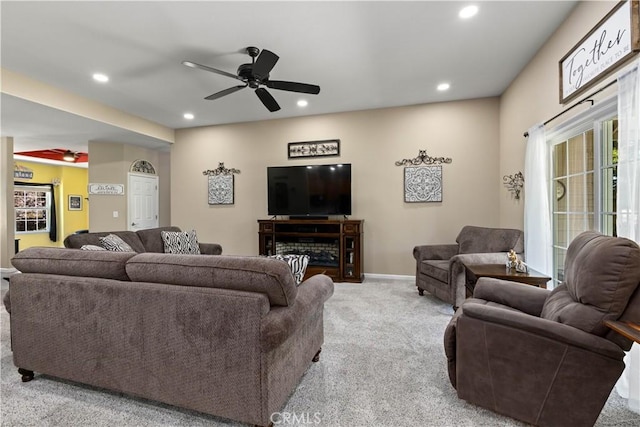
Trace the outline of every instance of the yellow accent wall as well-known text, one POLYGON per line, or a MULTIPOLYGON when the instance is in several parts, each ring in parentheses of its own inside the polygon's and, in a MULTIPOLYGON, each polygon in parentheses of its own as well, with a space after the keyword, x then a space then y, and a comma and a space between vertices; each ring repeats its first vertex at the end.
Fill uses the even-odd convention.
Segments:
POLYGON ((15 182, 40 183, 47 184, 59 179, 60 184, 54 189, 55 197, 58 233, 58 239, 55 243, 50 240, 48 232, 38 233, 16 233, 15 238, 20 240, 20 250, 35 246, 62 247, 64 238, 78 229, 88 229, 88 205, 87 200, 88 172, 86 168, 53 165, 22 161, 15 161, 16 165, 31 169, 34 174, 32 179, 15 179, 15 182), (68 194, 81 195, 83 200, 82 211, 68 211, 68 194))

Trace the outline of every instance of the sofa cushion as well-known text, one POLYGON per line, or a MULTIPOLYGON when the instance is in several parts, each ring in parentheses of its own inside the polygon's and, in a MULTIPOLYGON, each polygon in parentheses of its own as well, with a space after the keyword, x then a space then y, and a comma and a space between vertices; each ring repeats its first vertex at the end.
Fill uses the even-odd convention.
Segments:
MULTIPOLYGON (((67 248, 73 248, 78 249, 87 244, 96 245, 101 246, 100 238, 105 237, 110 234, 116 235, 124 241, 136 252, 145 252, 146 249, 137 233, 132 231, 116 231, 112 232, 98 232, 75 234, 71 234, 64 239, 64 246, 67 248)), ((158 237, 160 239, 159 234, 158 237)))
POLYGON ((284 261, 287 263, 293 275, 297 285, 300 285, 303 281, 310 257, 307 255, 285 254, 276 254, 269 257, 276 259, 284 261))
POLYGON ((475 253, 507 252, 513 248, 518 254, 524 252, 524 238, 522 230, 499 228, 491 228, 471 226, 464 226, 455 241, 459 244, 459 254, 475 253))
POLYGON ((86 244, 87 245, 83 245, 79 248, 82 250, 99 251, 106 251, 107 249, 101 246, 96 245, 86 244))
POLYGON ((114 234, 110 234, 106 236, 99 238, 100 245, 106 249, 111 251, 122 252, 135 252, 130 245, 127 244, 123 239, 118 236, 114 234))
POLYGON ((73 249, 46 247, 31 247, 21 251, 14 256, 11 261, 13 266, 22 273, 38 273, 113 279, 124 281, 130 280, 125 270, 126 263, 136 252, 89 251, 77 249, 73 249))
POLYGON ((195 254, 199 255, 200 251, 196 233, 194 229, 190 231, 162 231, 161 234, 164 245, 164 253, 181 254, 195 254))
POLYGON ((427 260, 420 263, 420 273, 436 279, 444 283, 448 283, 449 268, 450 260, 427 260))
POLYGON ((136 233, 141 243, 145 249, 145 252, 164 253, 164 242, 161 235, 162 231, 175 232, 179 232, 182 230, 178 227, 174 226, 167 226, 165 227, 161 227, 149 229, 139 230, 136 233))
POLYGON ((288 306, 294 303, 297 293, 297 288, 292 274, 287 264, 281 261, 264 257, 218 256, 200 256, 196 257, 189 255, 145 253, 136 255, 127 262, 126 270, 132 281, 170 284, 177 285, 211 287, 262 293, 268 297, 271 305, 280 306, 288 306))
POLYGON ((568 247, 565 264, 565 282, 553 290, 543 306, 541 317, 569 325, 590 333, 603 336, 609 331, 602 323, 606 320, 618 320, 640 283, 640 247, 634 242, 628 239, 605 236, 595 232, 584 232, 574 239, 568 247))

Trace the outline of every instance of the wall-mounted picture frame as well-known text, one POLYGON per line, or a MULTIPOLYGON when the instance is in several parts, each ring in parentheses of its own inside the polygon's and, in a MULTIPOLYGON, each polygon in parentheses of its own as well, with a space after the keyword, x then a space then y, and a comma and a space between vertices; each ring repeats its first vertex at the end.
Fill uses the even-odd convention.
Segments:
POLYGON ((229 205, 234 204, 234 174, 222 174, 220 175, 208 175, 208 205, 229 205))
POLYGON ((294 142, 288 143, 288 159, 301 158, 317 157, 340 156, 340 139, 334 139, 332 140, 326 140, 302 142, 294 142))
POLYGON ((404 201, 407 203, 442 202, 442 166, 436 165, 434 166, 405 167, 404 172, 404 201))
POLYGON ((69 195, 68 198, 68 210, 71 211, 81 211, 83 207, 83 199, 81 195, 69 195))

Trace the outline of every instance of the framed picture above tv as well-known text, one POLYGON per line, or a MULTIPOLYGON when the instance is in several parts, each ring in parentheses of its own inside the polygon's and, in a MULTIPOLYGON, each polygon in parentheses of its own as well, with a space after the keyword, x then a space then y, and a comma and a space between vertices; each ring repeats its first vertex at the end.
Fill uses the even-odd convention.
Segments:
POLYGON ((288 159, 297 158, 303 158, 327 156, 340 156, 340 139, 335 139, 333 140, 327 140, 303 142, 292 142, 288 144, 288 159))

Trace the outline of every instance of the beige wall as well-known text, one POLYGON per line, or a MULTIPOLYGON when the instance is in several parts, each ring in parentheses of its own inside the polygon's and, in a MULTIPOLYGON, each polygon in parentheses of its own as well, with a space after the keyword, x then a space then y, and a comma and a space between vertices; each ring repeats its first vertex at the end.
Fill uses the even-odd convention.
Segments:
POLYGON ((90 210, 89 227, 90 231, 111 231, 128 229, 127 224, 127 215, 128 173, 133 162, 140 159, 147 160, 153 164, 159 177, 159 225, 167 225, 171 224, 170 211, 171 196, 169 192, 170 162, 168 153, 131 145, 106 142, 89 142, 89 183, 123 184, 125 188, 125 195, 89 195, 90 210), (113 217, 113 211, 118 211, 118 218, 113 217))
MULTIPOLYGON (((570 50, 616 5, 617 1, 591 1, 579 3, 570 16, 529 63, 500 98, 500 176, 512 174, 520 170, 524 172, 524 161, 526 142, 523 133, 533 125, 544 122, 574 103, 572 102, 564 106, 559 103, 559 80, 558 61, 570 50)), ((505 191, 500 192, 500 225, 504 227, 524 228, 524 204, 527 198, 525 193, 520 204, 511 199, 505 191)), ((565 121, 573 115, 585 110, 589 104, 585 104, 549 124, 549 128, 565 121)), ((600 84, 577 98, 575 102, 597 89, 600 84)), ((611 76, 604 83, 611 81, 611 76)))
POLYGON ((453 242, 461 227, 466 224, 497 226, 499 222, 498 125, 499 104, 497 98, 473 100, 355 112, 178 130, 171 157, 171 216, 174 224, 186 229, 195 228, 201 241, 221 243, 225 254, 256 255, 258 250, 257 233, 257 220, 267 217, 267 195, 266 166, 330 163, 352 163, 353 219, 365 219, 364 269, 366 273, 412 275, 416 269, 411 250, 417 244, 453 242), (394 165, 397 160, 416 157, 421 148, 434 157, 451 157, 454 162, 443 166, 443 203, 405 203, 403 197, 403 168, 394 165), (217 167, 223 161, 226 167, 240 169, 241 173, 235 176, 235 204, 226 206, 209 206, 207 202, 207 178, 201 172, 217 167), (287 142, 329 139, 341 139, 341 157, 287 160, 287 142))
POLYGON ((2 137, 0 140, 0 182, 2 187, 0 191, 0 268, 5 269, 13 268, 9 260, 14 256, 15 249, 15 244, 14 240, 15 236, 13 224, 14 224, 13 177, 14 165, 13 158, 13 138, 9 137, 2 137))

